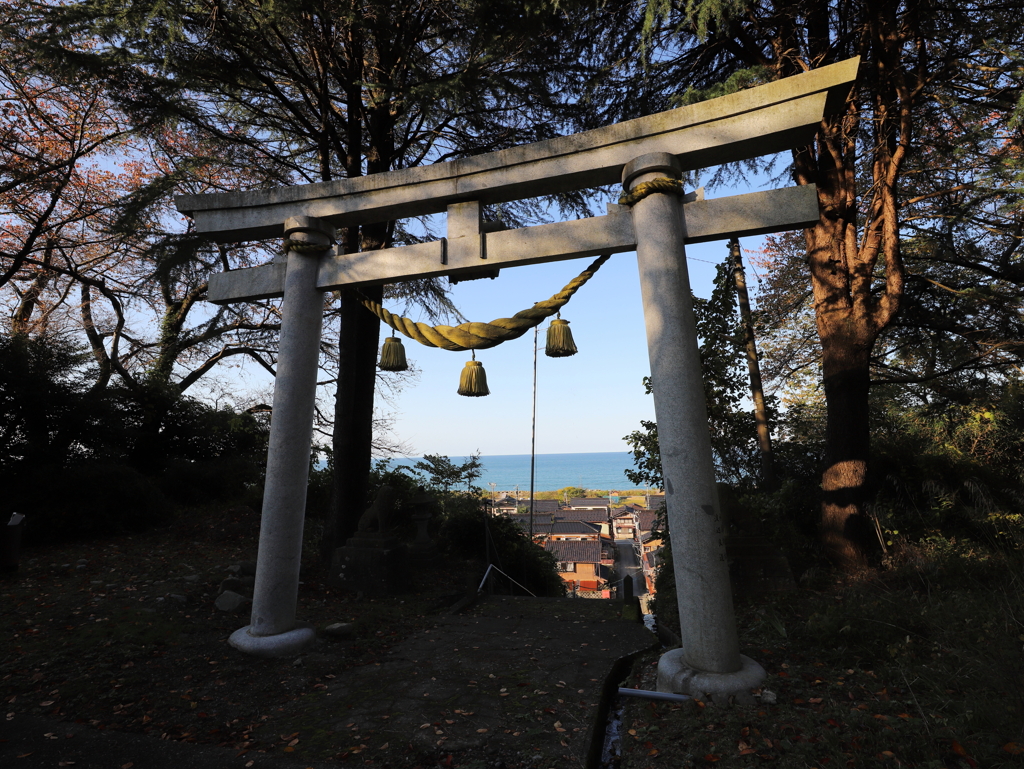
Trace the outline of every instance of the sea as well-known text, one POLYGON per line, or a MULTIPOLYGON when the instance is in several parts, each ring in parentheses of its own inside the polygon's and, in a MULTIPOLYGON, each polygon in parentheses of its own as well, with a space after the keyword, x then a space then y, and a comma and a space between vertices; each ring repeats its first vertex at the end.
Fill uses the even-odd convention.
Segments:
MULTIPOLYGON (((633 466, 631 452, 613 452, 585 453, 539 454, 535 456, 534 491, 555 491, 571 486, 592 490, 629 490, 637 488, 625 477, 624 470, 633 466)), ((486 455, 479 457, 483 468, 482 475, 473 483, 486 491, 493 488, 497 492, 514 492, 517 488, 520 493, 527 493, 530 488, 530 454, 513 455, 486 455)), ((421 457, 392 458, 391 465, 414 465, 421 457)), ((469 457, 450 456, 450 460, 457 465, 468 461, 469 457)))

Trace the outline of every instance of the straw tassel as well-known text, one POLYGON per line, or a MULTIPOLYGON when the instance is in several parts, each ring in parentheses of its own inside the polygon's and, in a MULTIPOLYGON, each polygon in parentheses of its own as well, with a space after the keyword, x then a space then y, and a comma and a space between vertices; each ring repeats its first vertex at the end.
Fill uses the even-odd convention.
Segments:
POLYGON ((578 351, 572 336, 568 321, 559 318, 552 321, 547 330, 545 352, 548 357, 565 357, 575 355, 578 351))
POLYGON ((408 370, 408 366, 405 351, 401 340, 394 336, 387 338, 383 345, 380 357, 379 368, 384 371, 404 371, 408 370))
POLYGON ((489 395, 489 391, 486 380, 486 375, 482 364, 474 359, 466 363, 460 378, 460 384, 457 394, 470 397, 479 397, 489 395))

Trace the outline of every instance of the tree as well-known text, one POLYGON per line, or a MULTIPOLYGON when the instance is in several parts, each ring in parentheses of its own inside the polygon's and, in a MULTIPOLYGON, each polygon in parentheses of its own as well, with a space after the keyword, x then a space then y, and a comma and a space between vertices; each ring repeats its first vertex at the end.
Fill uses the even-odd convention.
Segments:
MULTIPOLYGON (((53 10, 50 17, 61 49, 83 29, 105 40, 93 55, 64 56, 64 63, 99 74, 115 87, 130 114, 162 115, 223 141, 249 147, 291 183, 348 178, 483 152, 555 135, 554 111, 560 104, 581 112, 572 98, 580 70, 578 37, 569 33, 565 13, 548 4, 516 1, 447 3, 433 0, 399 4, 348 0, 264 4, 248 1, 231 4, 166 0, 138 3, 96 1, 53 10)), ((336 471, 334 517, 323 545, 327 553, 350 535, 365 504, 369 471, 378 323, 351 294, 342 292, 337 310, 339 324, 333 446, 336 471)), ((345 228, 340 234, 343 251, 371 250, 415 239, 398 222, 345 228)), ((515 206, 504 206, 495 214, 515 222, 515 206)), ((363 293, 379 301, 382 289, 366 289, 363 293)), ((438 288, 426 286, 436 303, 438 288)))
MULTIPOLYGON (((243 167, 246 179, 258 177, 259 167, 243 149, 227 150, 136 110, 129 111, 103 78, 87 80, 39 54, 47 10, 27 1, 7 3, 0 11, 5 32, 0 42, 0 90, 4 102, 0 120, 0 189, 6 191, 0 209, 0 301, 10 311, 12 333, 44 336, 51 330, 78 335, 89 345, 98 367, 92 388, 104 390, 116 375, 122 384, 138 393, 145 389, 170 403, 228 357, 245 353, 269 368, 273 357, 263 353, 267 331, 274 328, 273 310, 226 309, 197 321, 195 307, 205 295, 207 275, 229 263, 228 249, 206 247, 174 225, 181 219, 171 208, 166 192, 177 185, 196 192, 238 183, 232 174, 243 167)), ((80 34, 69 41, 66 56, 84 55, 98 47, 95 37, 80 34)), ((240 266, 251 261, 254 249, 231 249, 230 262, 240 266)))
MULTIPOLYGON (((748 391, 743 367, 745 339, 737 313, 736 290, 730 258, 717 266, 714 288, 710 299, 693 296, 694 313, 698 334, 708 420, 716 477, 723 481, 747 485, 757 479, 762 469, 756 437, 756 420, 751 412, 741 408, 741 404, 748 391)), ((656 423, 643 420, 640 429, 624 437, 631 447, 635 468, 624 471, 632 483, 662 487, 661 462, 656 423)), ((646 376, 643 382, 648 394, 652 393, 652 381, 646 376)))
POLYGON ((860 80, 841 110, 823 121, 814 144, 794 150, 791 171, 797 184, 816 183, 822 213, 818 224, 805 231, 804 244, 812 293, 827 412, 826 457, 822 480, 822 542, 831 560, 843 570, 865 567, 874 534, 865 509, 868 493, 870 360, 878 337, 894 322, 905 292, 906 271, 900 239, 901 184, 915 150, 914 136, 921 136, 931 117, 929 106, 960 98, 993 99, 991 88, 973 88, 991 67, 1005 72, 1010 60, 1005 47, 986 42, 997 38, 1012 46, 1019 45, 1020 31, 999 14, 989 13, 984 3, 948 3, 794 2, 767 4, 692 2, 685 5, 660 0, 646 6, 652 41, 665 39, 667 52, 657 63, 661 75, 683 74, 690 88, 680 100, 695 100, 755 82, 788 76, 857 55, 861 56, 860 80))
POLYGON ((467 487, 467 493, 472 493, 472 482, 481 474, 482 466, 479 452, 470 456, 468 460, 461 464, 453 463, 448 456, 424 454, 424 458, 413 465, 416 470, 427 474, 429 484, 439 490, 445 496, 450 494, 452 487, 465 483, 467 487))
POLYGON ((561 492, 563 499, 567 502, 572 499, 577 498, 585 498, 587 494, 587 490, 579 487, 570 487, 562 488, 561 492))

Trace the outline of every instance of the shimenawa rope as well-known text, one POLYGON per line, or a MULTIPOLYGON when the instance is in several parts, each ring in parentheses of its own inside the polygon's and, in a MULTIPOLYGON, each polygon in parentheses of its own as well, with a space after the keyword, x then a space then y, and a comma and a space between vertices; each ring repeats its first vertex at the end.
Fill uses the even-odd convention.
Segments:
POLYGON ((508 340, 517 338, 560 310, 569 300, 597 271, 610 256, 605 255, 598 258, 585 270, 551 298, 537 303, 531 308, 518 312, 511 318, 499 318, 488 323, 468 322, 455 327, 443 325, 434 327, 393 314, 376 302, 357 293, 361 303, 385 323, 402 334, 427 346, 453 350, 488 349, 508 340))

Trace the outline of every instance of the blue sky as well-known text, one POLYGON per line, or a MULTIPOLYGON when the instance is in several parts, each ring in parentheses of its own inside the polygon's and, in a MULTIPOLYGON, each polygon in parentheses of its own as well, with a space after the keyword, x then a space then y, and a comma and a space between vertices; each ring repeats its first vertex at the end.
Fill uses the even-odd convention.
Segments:
MULTIPOLYGON (((639 427, 641 419, 654 419, 653 399, 643 391, 642 378, 650 373, 635 253, 615 254, 563 309, 562 318, 569 321, 579 352, 573 357, 553 359, 543 355, 545 322, 539 336, 536 453, 627 451, 623 436, 639 427)), ((408 445, 413 455, 428 453, 462 457, 478 450, 485 455, 530 453, 533 332, 476 355, 486 369, 491 395, 474 399, 457 395, 459 375, 471 354, 432 349, 404 339, 408 357, 420 370, 419 378, 393 398, 394 436, 408 445)), ((481 322, 508 316, 554 294, 588 265, 587 259, 505 269, 497 279, 466 282, 454 286, 452 299, 468 319, 481 322)), ((698 296, 710 296, 716 263, 727 257, 726 241, 687 247, 687 260, 692 288, 698 296)), ((745 249, 756 248, 761 239, 751 238, 741 244, 745 249)))

